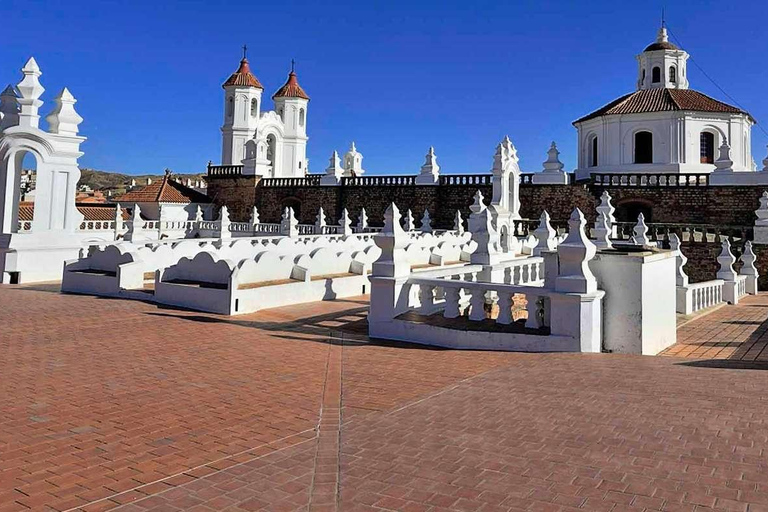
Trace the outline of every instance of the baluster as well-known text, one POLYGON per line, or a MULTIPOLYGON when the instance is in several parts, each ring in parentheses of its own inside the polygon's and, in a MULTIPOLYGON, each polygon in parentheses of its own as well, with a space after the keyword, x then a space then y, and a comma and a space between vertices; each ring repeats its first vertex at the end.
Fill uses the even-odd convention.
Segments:
POLYGON ((434 291, 435 287, 432 285, 421 284, 419 287, 419 298, 421 305, 421 310, 427 314, 431 313, 434 307, 434 291))
POLYGON ((484 307, 485 305, 485 290, 479 287, 476 287, 471 290, 469 319, 475 321, 480 321, 485 319, 486 315, 484 307))
POLYGON ((513 302, 512 294, 508 292, 501 292, 498 296, 498 304, 499 312, 496 321, 498 324, 507 325, 512 323, 513 319, 511 310, 513 302))
POLYGON ((511 284, 513 284, 517 285, 521 284, 521 269, 519 266, 515 266, 514 268, 513 266, 512 280, 511 284))
POLYGON ((528 313, 528 317, 525 324, 526 328, 538 329, 542 327, 543 323, 541 307, 542 306, 540 297, 530 294, 526 294, 526 298, 527 302, 526 309, 528 313))

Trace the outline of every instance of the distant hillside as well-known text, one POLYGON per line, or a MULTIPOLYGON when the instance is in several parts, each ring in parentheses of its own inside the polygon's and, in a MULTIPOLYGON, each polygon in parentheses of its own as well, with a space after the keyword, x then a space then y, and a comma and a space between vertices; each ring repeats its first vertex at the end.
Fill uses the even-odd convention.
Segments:
MULTIPOLYGON (((136 180, 136 185, 146 185, 147 178, 151 178, 153 181, 163 179, 163 174, 153 175, 146 174, 142 175, 130 175, 103 171, 92 169, 81 169, 81 178, 79 182, 80 185, 87 185, 94 190, 104 190, 111 189, 115 190, 124 189, 132 180, 136 180)), ((194 181, 202 178, 206 175, 197 173, 199 174, 174 174, 174 176, 179 177, 184 181, 189 178, 194 181)))

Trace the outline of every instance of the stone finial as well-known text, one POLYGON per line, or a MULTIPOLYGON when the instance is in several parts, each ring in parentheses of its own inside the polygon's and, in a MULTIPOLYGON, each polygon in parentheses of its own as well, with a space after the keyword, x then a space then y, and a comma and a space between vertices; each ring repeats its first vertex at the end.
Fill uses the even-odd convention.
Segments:
POLYGON ((254 225, 260 224, 260 215, 258 210, 256 206, 255 205, 252 209, 251 215, 249 221, 251 225, 252 226, 256 226, 254 225))
POLYGON ((474 197, 474 203, 470 206, 471 213, 468 222, 473 241, 477 243, 477 249, 470 255, 470 262, 474 264, 491 265, 498 263, 500 258, 499 237, 498 233, 494 225, 492 212, 486 206, 483 202, 483 194, 478 190, 474 197))
POLYGON ((484 197, 479 189, 477 191, 473 198, 474 199, 473 203, 470 207, 471 213, 479 213, 483 211, 486 207, 483 201, 484 197))
POLYGON ((154 181, 150 178, 147 178, 147 186, 151 185, 153 182, 154 181))
POLYGON ((433 185, 438 183, 440 167, 437 162, 437 158, 433 147, 430 147, 426 156, 424 165, 422 165, 420 172, 416 179, 416 185, 433 185))
POLYGON ((741 275, 758 276, 758 271, 755 264, 757 258, 753 250, 751 241, 746 241, 744 245, 744 249, 742 254, 739 260, 743 263, 739 273, 741 275))
POLYGON ((731 159, 731 148, 726 138, 724 136, 723 142, 719 149, 719 154, 718 158, 715 162, 715 172, 733 172, 733 162, 731 159))
POLYGON ((316 218, 315 225, 314 224, 316 234, 323 234, 326 223, 326 218, 325 213, 322 207, 320 207, 317 214, 316 218))
POLYGON ((588 238, 585 231, 586 220, 582 212, 577 207, 572 213, 569 220, 569 229, 567 237, 558 247, 558 253, 559 269, 555 284, 556 291, 570 293, 591 293, 597 291, 597 282, 589 267, 588 262, 593 259, 596 253, 596 247, 588 238))
POLYGON ((598 212, 594 227, 595 241, 595 246, 600 250, 610 249, 613 247, 610 238, 612 232, 612 228, 605 212, 598 212))
POLYGON ((758 282, 759 274, 755 264, 757 258, 753 251, 752 244, 750 241, 745 242, 743 253, 740 258, 742 266, 738 274, 748 276, 745 282, 746 292, 750 294, 758 294, 758 282))
POLYGON ((345 176, 361 176, 365 172, 362 166, 363 155, 357 151, 354 141, 353 141, 349 150, 345 153, 344 157, 343 168, 345 176))
POLYGON ((717 279, 721 279, 732 282, 736 280, 736 273, 732 265, 736 262, 736 260, 731 250, 731 246, 729 241, 727 238, 723 238, 721 245, 721 251, 717 258, 717 261, 720 267, 716 275, 717 279))
POLYGON ((342 211, 341 217, 339 221, 341 228, 342 233, 344 236, 348 236, 352 234, 352 225, 351 220, 348 213, 348 211, 345 207, 342 211))
POLYGON ((362 208, 359 216, 358 221, 356 228, 357 228, 358 232, 363 232, 368 229, 368 217, 364 207, 362 208))
POLYGON ((141 217, 141 209, 138 204, 134 204, 130 219, 128 223, 128 227, 127 231, 124 236, 123 239, 127 241, 133 241, 140 237, 142 233, 143 229, 143 220, 141 217))
POLYGON ((681 246, 681 241, 676 233, 671 233, 669 236, 669 241, 670 249, 677 253, 676 260, 676 286, 681 287, 687 286, 689 282, 689 278, 685 272, 683 267, 687 264, 688 258, 682 253, 681 246))
POLYGON ((460 235, 464 233, 465 231, 464 226, 464 222, 461 214, 459 210, 457 210, 454 219, 454 231, 455 231, 460 235))
POLYGON ((556 143, 553 141, 547 153, 548 158, 543 164, 543 172, 556 173, 563 173, 564 164, 559 160, 559 156, 560 152, 557 148, 556 143))
POLYGON ((505 171, 505 150, 503 144, 499 143, 496 147, 493 159, 493 165, 491 173, 495 176, 502 176, 505 171))
POLYGON ((339 156, 337 151, 334 150, 332 155, 329 160, 329 166, 325 169, 325 173, 321 178, 320 185, 338 185, 344 173, 339 156))
POLYGON ((424 213, 421 220, 421 225, 420 230, 424 233, 430 233, 433 231, 431 225, 432 221, 428 209, 425 209, 424 213))
POLYGON ((768 156, 766 156, 766 158, 762 160, 763 166, 762 172, 768 172, 768 156))
POLYGON ((612 204, 612 198, 608 192, 604 190, 600 198, 600 203, 596 209, 598 216, 602 213, 605 213, 607 217, 609 223, 609 227, 616 223, 615 212, 615 208, 612 204))
POLYGON ((505 151, 505 156, 511 161, 515 163, 519 161, 517 154, 517 150, 513 143, 508 135, 505 135, 504 139, 503 139, 501 144, 505 151))
POLYGON ((645 246, 650 245, 650 241, 647 235, 648 231, 648 226, 646 225, 643 213, 638 214, 638 220, 636 224, 633 229, 634 236, 633 234, 632 240, 633 244, 645 246))
MULTIPOLYGON (((407 277, 410 273, 410 265, 404 250, 409 238, 401 225, 401 214, 395 203, 391 203, 384 213, 384 225, 382 230, 374 239, 375 244, 382 249, 381 257, 373 264, 372 275, 379 277, 407 277)), ((371 314, 377 313, 372 301, 371 308, 371 314)))
POLYGON ((415 221, 411 210, 409 208, 406 213, 405 220, 405 231, 415 231, 415 221))
POLYGON ((532 255, 537 256, 541 255, 542 251, 552 251, 556 249, 557 245, 556 237, 557 233, 551 225, 550 216, 546 210, 541 213, 539 226, 533 233, 537 240, 537 244, 532 250, 532 255))
POLYGON ((768 191, 764 191, 759 199, 760 206, 755 212, 757 219, 755 223, 756 226, 768 226, 768 191))
POLYGON ((46 120, 49 125, 49 132, 56 134, 74 136, 78 134, 78 125, 84 120, 75 110, 74 105, 77 101, 72 95, 67 88, 64 88, 54 100, 55 104, 54 109, 47 115, 46 120))
POLYGON ((1 131, 9 127, 18 125, 19 121, 19 111, 20 107, 18 101, 18 95, 14 87, 9 84, 0 95, 0 131, 1 131))
POLYGON ((202 222, 204 220, 203 216, 203 212, 201 206, 198 205, 196 209, 195 216, 195 222, 198 223, 202 222))
MULTIPOLYGON (((116 234, 121 231, 122 231, 123 227, 123 223, 122 208, 119 202, 116 204, 114 220, 115 225, 114 230, 116 234)), ((117 239, 117 237, 114 238, 117 239)))
POLYGON ((16 87, 20 95, 18 101, 20 108, 19 125, 27 127, 37 128, 39 124, 39 108, 43 103, 39 98, 45 90, 39 82, 39 78, 42 73, 34 58, 30 58, 21 70, 24 76, 21 82, 18 83, 16 87))
POLYGON ((296 238, 299 234, 298 225, 298 221, 295 217, 294 211, 292 207, 286 207, 283 212, 280 225, 280 233, 291 238, 296 238))

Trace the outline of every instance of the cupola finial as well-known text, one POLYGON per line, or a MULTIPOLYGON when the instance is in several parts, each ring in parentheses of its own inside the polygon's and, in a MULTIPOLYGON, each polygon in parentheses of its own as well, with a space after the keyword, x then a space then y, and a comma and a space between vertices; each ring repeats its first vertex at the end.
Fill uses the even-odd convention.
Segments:
POLYGON ((242 47, 243 53, 243 60, 247 60, 247 45, 244 44, 242 47))

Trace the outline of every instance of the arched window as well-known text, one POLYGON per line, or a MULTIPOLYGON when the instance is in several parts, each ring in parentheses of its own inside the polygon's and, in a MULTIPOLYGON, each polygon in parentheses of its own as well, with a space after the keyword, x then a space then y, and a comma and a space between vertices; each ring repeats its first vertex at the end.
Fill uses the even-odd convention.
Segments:
POLYGON ((670 66, 669 71, 669 79, 670 83, 676 83, 676 70, 675 66, 670 66))
POLYGON ((654 67, 652 71, 652 81, 653 83, 657 83, 661 82, 661 69, 658 67, 654 67))
POLYGON ((700 135, 700 163, 707 164, 713 164, 715 160, 715 137, 713 133, 704 131, 700 135))
POLYGON ((305 112, 303 108, 299 110, 299 126, 303 127, 305 123, 305 112))
POLYGON ((645 131, 638 131, 634 137, 634 164, 646 164, 653 163, 653 137, 651 132, 645 131))
POLYGON ((590 140, 589 147, 589 167, 598 167, 598 139, 596 135, 593 135, 590 140))
POLYGON ((645 85, 646 75, 646 71, 644 68, 642 71, 641 85, 645 85))
POLYGON ((229 97, 227 103, 227 117, 232 118, 234 114, 234 99, 233 97, 229 97))
POLYGON ((284 116, 284 112, 283 108, 280 108, 278 112, 280 118, 283 122, 285 121, 284 116))
POLYGON ((253 117, 257 117, 258 113, 258 100, 254 97, 251 101, 251 116, 253 117))

